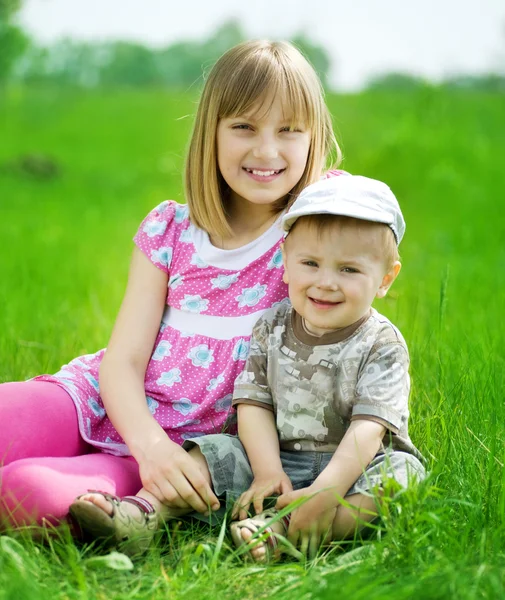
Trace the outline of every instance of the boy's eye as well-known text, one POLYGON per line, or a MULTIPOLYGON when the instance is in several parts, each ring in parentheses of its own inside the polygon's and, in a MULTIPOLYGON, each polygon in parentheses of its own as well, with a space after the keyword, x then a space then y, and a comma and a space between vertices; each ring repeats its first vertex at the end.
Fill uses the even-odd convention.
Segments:
POLYGON ((342 270, 342 272, 347 273, 358 273, 358 271, 356 268, 350 267, 343 267, 342 270))
POLYGON ((317 267, 318 265, 316 261, 308 260, 302 262, 303 265, 311 267, 317 267))

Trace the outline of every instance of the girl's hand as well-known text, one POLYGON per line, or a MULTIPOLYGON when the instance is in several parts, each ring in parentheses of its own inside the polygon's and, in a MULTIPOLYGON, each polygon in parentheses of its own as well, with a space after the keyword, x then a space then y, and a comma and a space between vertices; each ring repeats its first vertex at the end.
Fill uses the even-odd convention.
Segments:
POLYGON ((262 512, 263 508, 263 502, 266 497, 279 494, 286 494, 292 491, 292 485, 290 479, 283 470, 269 473, 258 474, 254 479, 249 489, 241 495, 239 499, 235 502, 232 513, 232 519, 237 519, 241 520, 247 518, 249 508, 252 502, 256 514, 262 512))
POLYGON ((186 509, 191 508, 200 513, 205 513, 217 510, 221 504, 203 475, 197 462, 184 450, 165 435, 154 444, 139 462, 140 475, 144 488, 155 496, 160 502, 169 507, 186 509))
POLYGON ((292 512, 288 532, 288 540, 304 554, 310 558, 314 558, 322 544, 331 540, 332 526, 339 503, 334 491, 321 489, 313 485, 306 488, 285 494, 278 498, 276 508, 280 510, 301 497, 312 497, 292 512))

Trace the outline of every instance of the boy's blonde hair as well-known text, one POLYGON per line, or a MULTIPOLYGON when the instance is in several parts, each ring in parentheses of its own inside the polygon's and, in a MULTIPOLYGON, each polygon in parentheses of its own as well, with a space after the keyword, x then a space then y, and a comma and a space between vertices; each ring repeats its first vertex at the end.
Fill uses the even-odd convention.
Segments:
POLYGON ((392 267, 394 263, 400 259, 399 252, 394 233, 387 224, 358 219, 352 217, 341 215, 314 214, 299 217, 293 225, 286 236, 286 240, 302 221, 308 228, 313 228, 318 238, 327 233, 331 233, 335 228, 340 227, 353 226, 365 232, 370 231, 379 235, 379 240, 381 255, 386 269, 388 270, 392 267))
POLYGON ((341 153, 333 132, 331 117, 324 100, 324 93, 319 78, 310 64, 294 46, 286 42, 250 41, 238 45, 229 50, 216 62, 209 75, 202 93, 194 125, 187 156, 185 175, 185 191, 191 219, 194 224, 212 235, 225 236, 231 233, 227 218, 225 201, 228 188, 218 168, 216 135, 218 124, 221 119, 245 114, 258 105, 262 108, 265 100, 280 97, 292 112, 292 126, 303 123, 311 131, 311 141, 305 170, 300 180, 290 192, 288 198, 272 206, 273 211, 278 212, 291 204, 303 188, 319 179, 325 168, 338 165, 341 159, 341 153), (329 159, 334 161, 333 165, 326 164, 329 159))

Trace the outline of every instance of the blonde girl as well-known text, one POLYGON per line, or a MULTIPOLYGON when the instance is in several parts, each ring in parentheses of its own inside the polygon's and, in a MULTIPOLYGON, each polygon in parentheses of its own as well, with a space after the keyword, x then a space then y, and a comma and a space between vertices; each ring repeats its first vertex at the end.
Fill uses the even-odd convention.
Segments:
POLYGON ((186 205, 166 200, 148 214, 137 231, 126 292, 107 349, 74 359, 54 375, 44 375, 25 382, 0 384, 0 523, 10 526, 63 520, 70 510, 87 534, 126 540, 138 528, 155 528, 167 510, 174 514, 194 510, 203 513, 219 508, 219 502, 202 470, 201 457, 181 449, 184 440, 235 428, 230 407, 234 380, 244 367, 253 324, 266 309, 285 300, 288 291, 282 280, 280 217, 302 189, 322 176, 330 158, 336 163, 341 158, 319 81, 312 67, 293 46, 285 42, 250 41, 226 51, 211 70, 202 93, 187 156, 185 179, 186 205))

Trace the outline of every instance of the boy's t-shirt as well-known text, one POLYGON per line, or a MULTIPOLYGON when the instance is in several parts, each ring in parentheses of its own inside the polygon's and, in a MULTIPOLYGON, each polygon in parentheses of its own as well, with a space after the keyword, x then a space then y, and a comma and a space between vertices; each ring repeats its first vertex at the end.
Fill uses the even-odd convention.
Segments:
POLYGON ((353 419, 370 419, 382 424, 388 429, 382 444, 423 458, 408 436, 408 400, 410 388, 408 348, 398 329, 386 318, 373 309, 360 321, 346 328, 317 337, 307 332, 300 317, 288 303, 266 311, 254 327, 249 354, 245 369, 235 382, 233 404, 247 403, 261 406, 274 411, 281 450, 293 450, 333 452, 338 446, 353 419))

